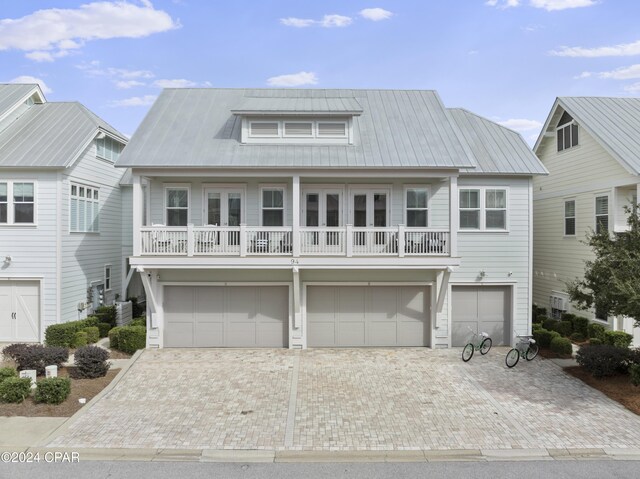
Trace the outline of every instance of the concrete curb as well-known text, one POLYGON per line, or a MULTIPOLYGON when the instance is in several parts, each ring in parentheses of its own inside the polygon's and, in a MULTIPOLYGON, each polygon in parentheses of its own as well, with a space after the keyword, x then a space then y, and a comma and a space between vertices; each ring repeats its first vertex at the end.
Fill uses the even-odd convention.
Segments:
POLYGON ((605 448, 599 449, 535 449, 469 450, 406 450, 350 451, 234 450, 191 449, 130 449, 124 448, 104 449, 41 447, 23 448, 6 447, 0 448, 0 452, 27 452, 36 453, 57 452, 78 453, 81 461, 95 460, 104 461, 142 461, 248 463, 370 463, 393 462, 481 462, 506 461, 601 460, 617 460, 640 461, 640 448, 626 449, 605 448))
MULTIPOLYGON (((83 407, 62 424, 36 445, 38 447, 45 446, 57 437, 67 431, 72 424, 89 411, 94 404, 110 392, 122 379, 128 371, 138 359, 145 350, 138 350, 130 359, 128 364, 121 368, 120 371, 112 381, 99 393, 95 396, 83 407)), ((67 448, 66 450, 70 451, 72 450, 67 448)))

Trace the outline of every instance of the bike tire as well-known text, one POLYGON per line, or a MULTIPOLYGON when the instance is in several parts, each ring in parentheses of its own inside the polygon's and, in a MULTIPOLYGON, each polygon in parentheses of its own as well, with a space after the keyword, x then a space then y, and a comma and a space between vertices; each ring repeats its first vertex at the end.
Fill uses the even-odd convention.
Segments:
POLYGON ((539 346, 536 344, 530 344, 526 352, 526 353, 525 357, 527 361, 530 361, 534 359, 538 354, 539 350, 539 346))
POLYGON ((481 355, 483 355, 487 354, 490 350, 492 346, 492 342, 491 338, 485 338, 482 342, 480 346, 480 351, 481 355))
POLYGON ((462 354, 462 358, 463 362, 467 362, 473 357, 474 351, 474 347, 472 343, 468 343, 463 349, 462 354))
POLYGON ((512 348, 507 354, 505 359, 505 363, 508 368, 513 368, 518 362, 520 358, 520 356, 519 352, 516 348, 512 348))

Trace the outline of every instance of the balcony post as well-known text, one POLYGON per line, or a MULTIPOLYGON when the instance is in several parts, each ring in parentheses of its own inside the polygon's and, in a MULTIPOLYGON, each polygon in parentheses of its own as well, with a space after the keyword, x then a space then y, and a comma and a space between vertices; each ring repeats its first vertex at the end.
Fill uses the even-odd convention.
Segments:
POLYGON ((459 202, 457 177, 452 176, 449 180, 449 201, 450 207, 449 230, 449 255, 452 257, 458 257, 457 244, 457 237, 459 226, 459 202))
POLYGON ((247 250, 246 225, 245 223, 241 223, 240 226, 240 256, 242 257, 246 257, 247 250))
POLYGON ((141 178, 139 174, 133 173, 132 178, 132 191, 133 225, 132 224, 133 232, 133 256, 137 257, 141 255, 142 244, 141 235, 143 208, 143 193, 142 189, 141 178))
POLYGON ((345 240, 346 244, 346 256, 348 257, 352 257, 353 255, 353 225, 347 223, 346 228, 346 236, 345 240))
POLYGON ((300 179, 299 175, 294 175, 292 178, 292 249, 293 257, 299 257, 301 252, 300 227, 300 179))
POLYGON ((188 223, 187 228, 187 256, 192 257, 194 254, 194 232, 193 228, 194 224, 188 223))
POLYGON ((399 223, 398 228, 398 237, 397 246, 398 250, 397 252, 400 258, 405 256, 405 225, 399 223))

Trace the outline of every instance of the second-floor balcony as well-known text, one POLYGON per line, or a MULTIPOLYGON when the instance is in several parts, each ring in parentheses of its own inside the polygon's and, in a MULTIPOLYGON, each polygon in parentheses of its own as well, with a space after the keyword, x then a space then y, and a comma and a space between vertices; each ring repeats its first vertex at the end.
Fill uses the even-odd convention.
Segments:
POLYGON ((185 227, 143 226, 140 231, 140 252, 142 256, 185 256, 189 257, 216 256, 234 256, 239 257, 254 256, 316 256, 359 257, 450 256, 450 236, 447 230, 427 228, 409 228, 402 225, 394 227, 354 227, 350 225, 338 227, 303 227, 294 233, 293 227, 258 227, 241 225, 236 227, 198 226, 189 225, 185 227))

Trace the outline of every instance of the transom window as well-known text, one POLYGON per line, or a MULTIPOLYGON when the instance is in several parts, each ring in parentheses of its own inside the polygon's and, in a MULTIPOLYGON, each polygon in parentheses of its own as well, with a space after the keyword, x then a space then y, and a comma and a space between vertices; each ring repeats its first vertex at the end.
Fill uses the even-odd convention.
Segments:
POLYGON ((564 203, 564 234, 567 236, 574 236, 576 233, 576 219, 575 200, 566 200, 564 203))
POLYGON ((35 183, 31 182, 8 181, 0 182, 0 224, 35 224, 35 183))
POLYGON ((69 228, 70 232, 99 232, 99 189, 91 186, 71 183, 70 188, 70 223, 69 228))
POLYGON ((578 145, 579 133, 578 125, 574 121, 572 118, 566 111, 560 119, 556 132, 557 138, 557 151, 559 152, 574 147, 578 145))
POLYGON ((117 161, 124 147, 124 145, 117 141, 107 136, 96 140, 97 156, 111 161, 117 161))
POLYGON ((459 196, 460 229, 467 230, 482 230, 491 231, 493 230, 502 231, 507 229, 507 190, 503 188, 476 188, 472 189, 460 189, 459 196))
POLYGON ((165 198, 166 222, 167 226, 187 226, 189 219, 189 187, 165 187, 165 198))
POLYGON ((262 226, 284 226, 284 188, 280 187, 266 187, 262 189, 262 226))
POLYGON ((609 227, 609 221, 608 204, 609 200, 608 196, 599 196, 595 198, 595 219, 596 233, 600 233, 604 231, 608 231, 609 227))
POLYGON ((250 123, 250 136, 255 137, 279 137, 279 122, 264 122, 254 121, 250 123))
POLYGON ((428 227, 428 192, 426 188, 406 188, 406 225, 409 227, 428 227))

